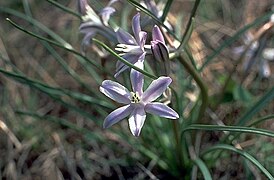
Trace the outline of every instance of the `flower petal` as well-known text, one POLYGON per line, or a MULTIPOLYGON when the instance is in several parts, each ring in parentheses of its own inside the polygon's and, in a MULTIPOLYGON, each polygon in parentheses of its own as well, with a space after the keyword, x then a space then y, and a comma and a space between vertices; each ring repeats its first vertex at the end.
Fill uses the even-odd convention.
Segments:
POLYGON ((135 38, 138 44, 140 45, 140 38, 139 33, 141 32, 140 19, 140 13, 138 13, 133 17, 132 22, 132 28, 134 35, 135 38))
POLYGON ((167 88, 168 86, 172 81, 173 80, 169 77, 165 77, 164 76, 160 77, 156 80, 152 81, 152 82, 145 92, 143 93, 142 100, 144 103, 148 103, 153 101, 159 97, 167 88))
POLYGON ((87 2, 87 0, 78 0, 78 5, 77 3, 78 7, 78 13, 79 11, 81 15, 85 15, 87 10, 87 6, 88 8, 89 6, 87 2))
POLYGON ((147 35, 147 33, 143 31, 142 30, 139 34, 139 38, 140 40, 139 44, 140 48, 144 51, 144 46, 146 41, 147 35))
MULTIPOLYGON (((138 54, 126 53, 126 54, 122 56, 125 59, 132 64, 135 64, 138 60, 143 62, 145 54, 143 53, 142 55, 138 54)), ((115 78, 119 76, 122 72, 129 68, 129 67, 122 62, 121 61, 117 61, 116 66, 116 72, 114 76, 115 78)))
POLYGON ((143 107, 136 107, 132 112, 128 121, 129 121, 129 125, 131 132, 134 136, 139 136, 142 128, 144 124, 146 117, 146 115, 143 107))
POLYGON ((152 33, 152 37, 153 41, 159 41, 163 43, 164 45, 165 43, 165 42, 164 38, 160 29, 156 24, 153 28, 152 33))
POLYGON ((131 105, 128 105, 121 107, 117 109, 112 112, 106 117, 104 121, 103 128, 108 128, 114 124, 122 120, 128 116, 132 113, 133 107, 131 105))
POLYGON ((110 18, 110 17, 116 10, 112 7, 106 6, 108 7, 103 8, 100 12, 101 18, 102 16, 102 20, 104 24, 104 25, 108 26, 108 22, 110 18))
POLYGON ((179 117, 179 116, 173 109, 162 103, 154 102, 156 103, 148 103, 145 107, 145 111, 152 114, 162 117, 172 119, 178 119, 179 117))
POLYGON ((116 31, 116 35, 119 43, 123 44, 136 45, 137 45, 137 43, 133 36, 127 32, 120 28, 116 31))
POLYGON ((114 100, 115 101, 120 102, 118 103, 129 104, 131 102, 130 99, 130 92, 123 86, 116 82, 110 80, 106 80, 104 81, 103 81, 101 86, 100 87, 100 91, 108 97, 114 100))
MULTIPOLYGON (((143 74, 133 69, 131 69, 130 77, 131 81, 132 87, 133 92, 139 92, 137 93, 141 96, 143 92, 144 76, 143 74)), ((143 69, 144 65, 142 61, 137 61, 134 65, 140 68, 141 69, 143 69)))
POLYGON ((166 45, 159 41, 151 41, 151 47, 152 53, 155 59, 159 61, 160 62, 167 62, 169 60, 169 56, 168 49, 166 45))

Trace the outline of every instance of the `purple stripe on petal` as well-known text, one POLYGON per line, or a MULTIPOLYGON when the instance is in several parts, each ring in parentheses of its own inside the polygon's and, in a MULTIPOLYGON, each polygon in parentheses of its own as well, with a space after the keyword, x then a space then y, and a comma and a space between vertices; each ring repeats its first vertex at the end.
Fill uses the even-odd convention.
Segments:
MULTIPOLYGON (((132 86, 133 92, 139 92, 137 93, 141 96, 143 92, 144 75, 141 73, 133 69, 131 69, 130 77, 132 86)), ((139 61, 137 61, 134 65, 141 69, 143 69, 144 65, 143 62, 139 61)))
POLYGON ((130 99, 130 92, 123 86, 116 82, 110 80, 107 80, 103 81, 101 86, 100 87, 100 91, 108 97, 115 101, 120 102, 118 103, 129 104, 131 102, 130 99))
POLYGON ((142 128, 144 124, 146 117, 146 115, 143 107, 136 107, 132 112, 130 116, 128 122, 129 120, 129 125, 131 132, 134 136, 139 136, 142 128))
POLYGON ((134 107, 131 106, 131 105, 128 105, 121 107, 117 109, 112 112, 106 117, 104 121, 103 128, 108 128, 114 124, 122 120, 131 114, 134 107))
POLYGON ((152 114, 162 117, 172 119, 178 119, 179 117, 179 116, 173 109, 162 103, 154 102, 156 103, 148 103, 145 107, 145 111, 152 114))
POLYGON ((152 37, 153 41, 159 41, 163 43, 164 45, 165 43, 165 42, 164 38, 160 29, 157 25, 155 25, 152 31, 152 37))
POLYGON ((143 93, 142 100, 144 103, 148 103, 153 101, 159 97, 167 88, 172 81, 173 80, 169 77, 165 77, 163 76, 161 77, 160 77, 156 80, 152 81, 152 82, 145 92, 143 93))
POLYGON ((139 33, 141 32, 140 19, 140 13, 138 13, 133 17, 132 22, 132 29, 136 40, 138 44, 139 46, 140 44, 140 38, 139 33))
POLYGON ((137 45, 137 43, 133 36, 127 32, 120 28, 119 28, 116 33, 117 38, 119 43, 123 44, 136 45, 137 45))

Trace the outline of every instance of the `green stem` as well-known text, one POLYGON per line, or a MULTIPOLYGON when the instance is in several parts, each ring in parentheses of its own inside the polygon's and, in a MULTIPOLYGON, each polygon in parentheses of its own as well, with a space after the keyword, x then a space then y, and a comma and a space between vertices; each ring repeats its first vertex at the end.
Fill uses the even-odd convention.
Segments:
MULTIPOLYGON (((193 8, 191 12, 191 14, 188 21, 185 32, 184 31, 183 37, 181 41, 181 42, 185 42, 185 37, 186 39, 187 35, 191 28, 193 20, 197 11, 198 7, 200 3, 200 0, 196 0, 193 8)), ((183 43, 181 43, 179 49, 180 49, 183 43)))
POLYGON ((166 4, 162 15, 161 18, 162 23, 164 23, 165 20, 168 14, 170 8, 173 2, 173 0, 168 0, 166 4))
POLYGON ((178 126, 177 126, 179 122, 177 121, 172 121, 173 130, 175 138, 176 144, 176 151, 178 158, 179 168, 183 168, 183 164, 181 147, 180 132, 179 134, 178 126))
POLYGON ((80 19, 82 19, 81 15, 72 10, 57 2, 52 0, 45 0, 47 1, 53 5, 68 13, 73 15, 80 19))
POLYGON ((192 65, 188 62, 184 60, 183 56, 181 55, 179 58, 180 63, 184 64, 183 65, 189 73, 194 79, 199 87, 201 91, 202 104, 201 105, 199 113, 197 120, 198 123, 202 118, 206 110, 208 103, 208 92, 207 87, 204 82, 203 80, 192 65))

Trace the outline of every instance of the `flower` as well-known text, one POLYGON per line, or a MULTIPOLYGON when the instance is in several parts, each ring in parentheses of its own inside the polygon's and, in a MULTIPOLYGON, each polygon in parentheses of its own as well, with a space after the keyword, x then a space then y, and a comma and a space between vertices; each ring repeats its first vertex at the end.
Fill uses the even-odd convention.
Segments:
POLYGON ((80 13, 81 13, 83 21, 80 26, 79 29, 80 33, 84 34, 84 37, 82 41, 82 51, 85 52, 88 45, 90 45, 90 41, 95 35, 99 33, 100 34, 112 41, 117 41, 115 34, 115 33, 112 29, 108 27, 108 23, 110 16, 115 12, 115 8, 109 6, 118 0, 111 0, 107 6, 101 10, 99 14, 101 18, 97 15, 93 9, 88 5, 87 0, 79 0, 78 3, 78 8, 80 13))
POLYGON ((257 70, 259 71, 259 75, 264 78, 269 78, 271 74, 271 72, 269 62, 273 60, 274 58, 274 49, 265 47, 266 37, 262 37, 262 39, 263 40, 251 42, 254 38, 252 34, 248 33, 245 38, 244 41, 244 45, 237 47, 234 48, 233 51, 234 54, 239 55, 245 52, 243 67, 243 70, 246 76, 250 71, 250 69, 254 66, 252 65, 256 66, 257 70), (246 50, 244 49, 249 48, 246 50), (250 46, 247 45, 251 44, 250 45, 250 46))
MULTIPOLYGON (((140 20, 140 14, 138 13, 133 17, 132 22, 132 26, 134 37, 132 35, 125 31, 120 28, 117 30, 116 35, 119 43, 115 49, 115 50, 119 51, 121 56, 129 62, 133 64, 134 64, 138 61, 139 61, 143 62, 145 57, 146 52, 145 51, 145 43, 147 35, 147 33, 143 31, 141 31, 140 20)), ((116 65, 116 72, 115 77, 117 77, 120 73, 129 68, 128 66, 123 63, 119 61, 118 61, 116 65)))
POLYGON ((155 25, 152 31, 152 36, 151 47, 152 53, 155 59, 162 63, 162 65, 164 68, 165 74, 169 74, 170 69, 169 58, 169 54, 168 49, 165 43, 165 41, 160 29, 157 25, 155 25))
MULTIPOLYGON (((108 97, 115 101, 116 101, 125 105, 117 109, 112 112, 105 118, 103 126, 105 128, 107 128, 129 116, 129 126, 131 133, 135 136, 139 136, 142 128, 144 124, 146 117, 146 112, 152 114, 171 119, 176 119, 180 116, 172 109, 166 105, 162 103, 152 101, 156 100, 164 92, 172 81, 170 77, 166 77, 162 76, 152 82, 148 88, 143 93, 143 88, 144 78, 142 74, 135 70, 131 69, 130 77, 133 91, 131 92, 126 88, 120 84, 116 82, 109 80, 103 81, 100 87, 100 91, 108 97)), ((136 65, 142 69, 143 63, 137 61, 136 65)))

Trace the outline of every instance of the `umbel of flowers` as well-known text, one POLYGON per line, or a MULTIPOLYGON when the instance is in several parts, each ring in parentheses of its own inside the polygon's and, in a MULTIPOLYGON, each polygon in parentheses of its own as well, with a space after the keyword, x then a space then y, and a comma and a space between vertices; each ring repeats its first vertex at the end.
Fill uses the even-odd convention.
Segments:
MULTIPOLYGON (((109 80, 105 80, 100 87, 100 91, 113 100, 125 105, 110 113, 105 119, 103 127, 107 128, 127 117, 128 117, 129 127, 133 136, 139 136, 146 118, 146 113, 150 113, 164 118, 175 119, 179 118, 179 116, 173 109, 162 103, 154 101, 164 93, 172 81, 173 80, 169 77, 162 76, 152 82, 147 89, 143 91, 144 78, 143 74, 131 68, 130 77, 132 87, 132 91, 130 91, 122 85, 116 82, 109 80)), ((120 28, 116 33, 119 44, 117 46, 116 50, 121 52, 121 56, 128 61, 141 69, 144 69, 144 61, 146 53, 144 46, 145 44, 147 33, 141 30, 140 23, 140 14, 138 13, 133 17, 132 26, 134 37, 120 28)), ((168 57, 168 51, 162 34, 158 26, 154 26, 152 33, 153 40, 151 43, 151 50, 155 58, 168 57), (161 48, 166 48, 163 52, 161 48)), ((115 78, 117 76, 129 67, 119 61, 117 62, 115 78)))
MULTIPOLYGON (((162 117, 172 119, 178 119, 179 115, 174 110, 163 103, 157 102, 153 102, 165 92, 172 81, 171 77, 162 76, 152 81, 152 82, 145 91, 143 90, 144 78, 143 74, 131 68, 130 73, 130 78, 132 87, 131 91, 126 88, 122 85, 112 80, 104 80, 99 90, 108 97, 117 102, 123 104, 123 105, 109 114, 104 120, 103 127, 107 128, 128 117, 129 126, 131 133, 135 136, 139 136, 140 134, 146 118, 146 113, 148 113, 162 117)), ((155 25, 152 31, 152 40, 150 45, 146 45, 147 32, 141 30, 140 21, 140 14, 138 13, 132 18, 132 25, 133 35, 120 28, 114 32, 118 42, 116 49, 124 59, 140 69, 144 69, 144 62, 146 54, 152 52, 154 59, 163 62, 168 60, 168 50, 163 36, 159 27, 155 25)), ((91 39, 98 31, 98 29, 104 30, 109 29, 108 24, 108 20, 110 16, 115 10, 109 6, 116 1, 111 1, 105 8, 101 10, 101 20, 94 12, 88 4, 86 0, 79 0, 79 7, 80 11, 84 16, 84 21, 80 27, 80 32, 84 33, 83 45, 85 46, 89 44, 91 39)), ((114 77, 118 77, 123 72, 130 67, 119 61, 116 63, 116 72, 114 77)))

